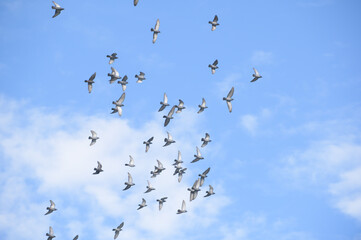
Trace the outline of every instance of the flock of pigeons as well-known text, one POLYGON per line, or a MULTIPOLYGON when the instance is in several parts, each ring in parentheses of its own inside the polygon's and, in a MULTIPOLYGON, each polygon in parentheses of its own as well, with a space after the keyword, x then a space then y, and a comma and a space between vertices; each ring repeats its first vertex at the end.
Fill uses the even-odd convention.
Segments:
MULTIPOLYGON (((190 193, 190 201, 193 201, 197 196, 200 189, 204 183, 205 179, 210 171, 210 167, 203 172, 204 173, 198 175, 199 177, 194 183, 192 187, 187 189, 190 193)), ((117 83, 122 85, 122 90, 125 91, 128 79, 127 75, 120 77, 119 73, 115 68, 111 67, 112 72, 107 74, 110 78, 109 83, 111 84, 117 81, 117 83)), ((175 169, 173 175, 178 175, 178 182, 181 182, 183 175, 187 169, 182 167, 182 163, 183 163, 180 150, 178 153, 178 158, 174 160, 173 165, 175 169)), ((172 107, 168 114, 162 117, 165 118, 164 127, 168 125, 173 117, 174 112, 179 113, 186 108, 183 101, 179 98, 179 104, 172 107)), ((122 109, 125 98, 125 92, 123 93, 118 100, 112 102, 115 106, 110 110, 112 110, 111 114, 116 113, 120 116, 122 116, 122 109)), ((232 87, 227 96, 223 98, 227 105, 229 112, 232 112, 232 106, 231 101, 233 101, 234 87, 232 87)), ((157 159, 157 165, 151 173, 151 178, 153 178, 160 174, 165 169, 160 161, 157 159)), ((160 32, 159 30, 160 22, 158 18, 154 28, 150 28, 153 33, 153 38, 152 42, 155 43, 160 32)), ((92 92, 93 85, 96 74, 95 72, 89 79, 84 81, 88 84, 88 93, 92 92)), ((167 94, 164 93, 163 101, 160 102, 161 106, 158 111, 162 111, 169 106, 167 94)), ((131 174, 128 171, 128 181, 124 183, 126 185, 123 191, 130 189, 134 184, 131 174)), ((90 146, 94 145, 99 138, 96 132, 91 129, 90 146)), ((53 1, 54 5, 52 8, 56 10, 53 18, 59 15, 64 8, 53 1)), ((191 163, 194 163, 203 159, 200 151, 198 147, 196 147, 196 153, 191 163)), ((165 143, 163 147, 169 146, 170 144, 175 143, 171 135, 168 131, 167 136, 164 140, 165 143)), ((201 148, 205 147, 211 141, 210 136, 207 132, 204 138, 201 138, 202 143, 201 148)), ((57 210, 54 202, 50 199, 50 206, 45 209, 49 210, 44 214, 47 215, 57 210)), ((219 24, 217 15, 215 15, 214 19, 208 23, 212 26, 211 30, 214 31, 219 24)), ((145 73, 141 72, 135 75, 136 81, 138 83, 142 83, 145 79, 145 73)), ((114 239, 117 238, 125 223, 123 222, 114 229, 114 239)), ((211 73, 215 74, 216 69, 218 69, 218 61, 217 59, 207 67, 211 68, 211 73)), ((206 104, 206 100, 202 97, 202 103, 198 105, 199 109, 198 114, 202 112, 207 108, 206 104)), ((152 137, 142 143, 145 144, 145 152, 148 152, 154 138, 152 137)), ((117 58, 118 60, 117 53, 113 53, 105 57, 109 58, 109 64, 113 64, 117 58)), ((177 210, 177 214, 187 213, 185 199, 182 202, 181 208, 177 210)), ((98 160, 97 166, 94 170, 94 175, 99 174, 103 172, 102 165, 98 160)), ((156 200, 159 206, 159 210, 161 210, 168 197, 163 197, 156 200)), ((132 168, 136 165, 133 157, 129 155, 129 162, 124 165, 132 168)), ((46 240, 51 240, 55 237, 53 229, 50 225, 49 232, 45 234, 49 238, 46 240)), ((254 72, 252 82, 257 80, 262 77, 255 68, 253 68, 254 72)), ((148 193, 156 189, 147 180, 148 184, 144 193, 148 193)), ((146 201, 143 197, 141 202, 138 206, 137 211, 147 206, 146 201)), ((214 194, 213 186, 209 185, 209 189, 204 197, 208 197, 214 194)), ((137 6, 139 0, 134 0, 134 6, 137 6)), ((77 240, 79 235, 76 235, 73 240, 77 240)))

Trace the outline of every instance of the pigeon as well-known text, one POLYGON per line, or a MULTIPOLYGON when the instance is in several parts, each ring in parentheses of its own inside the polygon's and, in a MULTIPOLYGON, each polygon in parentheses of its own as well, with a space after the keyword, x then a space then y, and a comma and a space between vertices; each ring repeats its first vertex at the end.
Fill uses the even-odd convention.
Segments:
POLYGON ((120 231, 122 231, 122 227, 124 226, 124 222, 123 222, 116 228, 112 230, 115 231, 114 239, 116 239, 118 236, 120 231))
POLYGON ((197 111, 198 114, 202 112, 207 108, 209 107, 206 106, 206 102, 204 98, 202 98, 202 104, 197 106, 200 108, 198 112, 197 111))
POLYGON ((232 88, 229 92, 227 96, 228 97, 223 97, 223 101, 224 100, 226 101, 229 112, 232 112, 232 106, 231 101, 235 100, 232 98, 234 91, 234 87, 232 87, 232 88))
POLYGON ((155 200, 159 202, 159 211, 162 209, 164 201, 165 203, 167 198, 168 197, 164 197, 160 199, 155 200))
POLYGON ((181 168, 178 172, 178 182, 181 182, 183 174, 184 174, 187 169, 188 168, 181 168))
POLYGON ((187 212, 186 207, 185 201, 183 199, 181 209, 178 209, 177 214, 181 214, 187 212))
POLYGON ((164 98, 163 102, 160 102, 161 106, 162 105, 158 111, 158 112, 163 111, 168 105, 169 107, 168 100, 166 93, 164 93, 164 98))
POLYGON ((192 187, 193 188, 189 188, 186 190, 190 191, 190 201, 194 200, 197 196, 198 195, 198 191, 200 191, 199 186, 200 188, 200 179, 197 179, 194 183, 192 187))
POLYGON ((73 239, 74 240, 78 240, 78 237, 80 236, 76 235, 73 239))
POLYGON ((148 193, 152 191, 153 190, 155 190, 155 188, 151 186, 150 182, 147 180, 148 184, 149 185, 145 187, 147 188, 146 192, 143 193, 148 193))
POLYGON ((53 228, 50 226, 49 229, 49 233, 46 233, 46 236, 48 236, 47 240, 51 240, 56 237, 54 234, 53 228))
POLYGON ((182 111, 184 108, 185 110, 184 103, 180 98, 179 100, 179 104, 176 106, 177 108, 176 114, 177 113, 183 112, 182 111))
POLYGON ((211 68, 212 75, 213 74, 214 74, 216 69, 218 69, 217 63, 218 65, 218 60, 217 59, 212 63, 214 64, 210 64, 207 66, 211 68))
POLYGON ((122 90, 125 91, 126 89, 126 84, 128 84, 127 80, 128 78, 126 74, 122 79, 122 80, 117 82, 117 83, 122 85, 122 90))
POLYGON ((218 17, 216 14, 213 20, 214 21, 209 21, 209 25, 210 23, 212 25, 212 29, 211 30, 213 31, 217 28, 215 27, 219 25, 218 21, 218 17))
POLYGON ((87 80, 83 81, 88 83, 88 90, 90 94, 92 90, 92 85, 94 82, 94 80, 96 76, 96 72, 88 79, 90 80, 87 80))
POLYGON ((206 177, 207 177, 208 172, 209 174, 210 168, 210 167, 203 172, 204 173, 197 175, 200 176, 200 186, 202 186, 206 177))
POLYGON ((134 160, 130 154, 129 156, 130 158, 129 163, 126 163, 125 166, 134 167, 135 167, 134 162, 134 160))
POLYGON ((175 109, 176 105, 175 104, 169 112, 167 116, 165 115, 162 117, 165 118, 164 127, 166 127, 169 123, 171 119, 173 119, 172 115, 174 114, 175 109))
POLYGON ((206 195, 203 197, 208 197, 216 193, 213 192, 213 188, 210 184, 209 186, 209 190, 207 192, 206 190, 206 195))
POLYGON ((182 152, 178 151, 178 159, 174 159, 175 164, 174 162, 173 164, 174 166, 179 165, 177 164, 183 163, 181 155, 181 153, 182 152))
POLYGON ((135 75, 135 78, 139 79, 135 82, 139 83, 143 83, 141 82, 147 78, 144 77, 145 75, 146 74, 140 71, 139 75, 135 75))
POLYGON ((251 80, 251 82, 255 82, 256 81, 260 78, 262 78, 262 77, 259 73, 254 67, 253 69, 255 73, 251 76, 255 77, 251 80))
POLYGON ((146 201, 143 197, 142 199, 142 203, 137 205, 139 206, 137 210, 141 209, 142 208, 148 206, 146 205, 146 201))
POLYGON ((160 33, 159 29, 159 25, 160 23, 158 18, 154 29, 152 27, 151 30, 153 33, 153 44, 155 43, 157 39, 158 33, 160 33))
POLYGON ((150 172, 152 174, 151 178, 155 178, 156 176, 160 174, 156 169, 155 170, 150 172))
POLYGON ((205 147, 210 141, 211 143, 210 136, 208 133, 205 133, 205 138, 201 138, 201 142, 202 140, 203 142, 201 146, 201 147, 205 147))
POLYGON ((114 110, 110 113, 112 114, 118 112, 118 115, 121 116, 122 114, 122 108, 120 108, 124 106, 123 103, 123 102, 125 98, 125 91, 117 101, 115 101, 111 102, 115 105, 115 107, 111 109, 114 110))
POLYGON ((92 174, 100 174, 98 173, 103 172, 102 168, 102 164, 98 161, 97 162, 98 165, 96 169, 95 167, 94 170, 95 172, 92 174))
POLYGON ((109 81, 110 84, 114 83, 116 80, 121 79, 121 76, 120 78, 119 73, 115 68, 111 67, 112 72, 107 74, 109 75, 108 76, 112 77, 111 78, 109 81))
POLYGON ((90 146, 94 145, 99 138, 98 136, 97 138, 97 133, 95 131, 91 130, 91 132, 92 136, 88 136, 90 137, 87 139, 91 139, 91 141, 90 146))
POLYGON ((138 6, 137 5, 139 1, 140 0, 134 0, 134 6, 138 6))
POLYGON ((123 183, 127 186, 123 189, 123 191, 129 189, 130 187, 135 185, 133 182, 133 180, 131 175, 128 171, 128 182, 123 183))
POLYGON ((53 1, 52 1, 55 6, 50 7, 53 9, 55 9, 55 14, 51 17, 54 18, 60 14, 63 9, 64 11, 64 8, 60 7, 60 5, 53 1))
POLYGON ((198 147, 196 147, 197 154, 193 156, 196 158, 192 161, 190 162, 192 163, 196 162, 200 160, 204 159, 201 155, 200 151, 198 147))
POLYGON ((152 142, 154 138, 155 137, 151 137, 151 138, 147 140, 149 141, 145 141, 142 143, 146 145, 145 153, 146 151, 147 153, 150 147, 150 144, 152 144, 152 142))
POLYGON ((111 60, 109 60, 109 64, 115 63, 113 62, 115 61, 113 60, 118 59, 117 54, 118 53, 113 53, 110 55, 105 56, 107 57, 111 60))
POLYGON ((49 211, 46 213, 44 214, 47 215, 51 213, 53 213, 51 212, 58 210, 55 208, 55 204, 51 199, 50 201, 50 205, 51 203, 50 207, 45 208, 49 211))
POLYGON ((152 174, 151 178, 153 178, 160 174, 164 169, 165 171, 165 168, 164 168, 162 163, 158 160, 157 159, 158 166, 155 166, 155 170, 150 172, 152 174))
POLYGON ((168 138, 164 138, 165 145, 162 147, 168 146, 173 143, 175 143, 175 142, 172 137, 170 133, 168 132, 167 131, 168 138))

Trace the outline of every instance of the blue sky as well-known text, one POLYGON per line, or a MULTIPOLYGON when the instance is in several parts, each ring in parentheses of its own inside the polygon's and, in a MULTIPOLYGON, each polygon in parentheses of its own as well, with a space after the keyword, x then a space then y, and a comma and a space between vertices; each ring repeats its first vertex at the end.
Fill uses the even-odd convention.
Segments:
POLYGON ((12 240, 24 235, 28 239, 42 239, 51 225, 58 239, 71 239, 77 234, 83 239, 113 239, 112 229, 124 221, 125 226, 118 239, 220 239, 224 240, 293 239, 332 240, 361 239, 361 101, 360 97, 361 81, 361 51, 360 2, 331 0, 223 1, 202 0, 194 1, 160 1, 140 0, 136 8, 131 1, 57 1, 65 10, 53 20, 52 1, 1 0, 0 5, 0 160, 0 238, 12 240), (111 65, 129 79, 122 117, 110 114, 112 104, 122 93, 121 86, 108 82, 111 65), (171 105, 177 104, 179 98, 185 102, 186 109, 172 120, 167 128, 163 127, 163 116, 170 108, 157 113, 165 91, 171 105), (211 170, 197 199, 190 203, 187 188, 191 186, 199 174, 210 166, 211 170), (180 184, 173 175, 171 164, 176 157, 180 149, 188 171, 180 184), (157 158, 166 166, 165 173, 150 181, 156 190, 148 195, 143 193, 157 158), (213 141, 201 151, 206 159, 190 165, 196 148, 207 131, 213 141), (233 112, 229 113, 223 98, 233 86, 235 87, 233 112), (137 184, 127 192, 122 191, 129 170, 137 184), (167 148, 162 147, 166 131, 170 131, 177 142, 167 148), (96 130, 100 138, 96 145, 89 147, 90 129, 96 130), (105 171, 96 177, 91 174, 97 160, 102 162, 105 171), (51 198, 59 210, 48 216, 43 216, 51 198), (144 153, 143 141, 152 136, 156 137, 149 153, 144 153), (160 33, 154 45, 150 30, 160 20, 160 33), (155 198, 168 196, 169 200, 160 213, 155 198), (85 82, 95 71, 97 75, 90 95, 85 82), (203 97, 207 100, 208 109, 200 114, 195 113, 203 97), (136 84, 134 75, 144 71, 147 79, 141 84, 136 84), (130 154, 135 158, 136 168, 128 170, 125 166, 130 154), (210 198, 202 198, 210 183, 217 193, 210 198), (220 26, 212 32, 209 23, 217 13, 220 26), (264 77, 251 84, 253 66, 264 77), (185 198, 188 212, 182 215, 175 214, 185 198), (106 55, 117 52, 119 59, 109 66, 106 55), (208 67, 217 58, 219 68, 213 76, 208 67), (136 211, 142 197, 146 198, 149 207, 136 211))

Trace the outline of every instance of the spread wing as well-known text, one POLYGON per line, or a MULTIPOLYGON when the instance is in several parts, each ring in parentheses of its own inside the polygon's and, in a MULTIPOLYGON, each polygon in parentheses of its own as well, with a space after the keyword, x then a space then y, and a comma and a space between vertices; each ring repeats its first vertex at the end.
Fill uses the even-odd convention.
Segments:
POLYGON ((122 104, 125 98, 125 94, 124 92, 118 100, 117 99, 117 104, 120 104, 118 105, 122 104))
POLYGON ((155 26, 155 29, 154 30, 158 31, 159 29, 160 22, 158 18, 155 26))
POLYGON ((134 6, 138 6, 137 5, 139 1, 140 0, 134 0, 134 6))
POLYGON ((92 89, 92 83, 88 83, 88 92, 91 93, 92 89))
POLYGON ((253 69, 254 71, 256 76, 259 76, 259 72, 254 68, 253 69))
POLYGON ((98 166, 97 168, 100 169, 102 168, 102 164, 98 161, 97 160, 98 166))
POLYGON ((217 22, 218 20, 218 16, 216 14, 213 20, 213 22, 217 22))
POLYGON ((51 204, 50 208, 54 208, 55 207, 55 203, 51 200, 50 199, 50 204, 51 204))
POLYGON ((202 175, 207 175, 209 173, 210 169, 210 167, 204 171, 202 175))
POLYGON ((172 117, 172 116, 174 113, 176 106, 174 105, 168 114, 168 117, 172 117))
POLYGON ((55 7, 60 8, 60 5, 58 4, 54 1, 52 1, 55 6, 55 7))
POLYGON ((206 106, 206 102, 204 98, 202 98, 202 102, 201 106, 204 107, 206 106))
POLYGON ((157 159, 158 167, 158 168, 162 169, 163 167, 162 163, 158 160, 157 159))
POLYGON ((94 80, 96 76, 96 72, 92 75, 91 76, 89 79, 89 81, 93 81, 94 80))
POLYGON ((157 39, 158 34, 157 33, 153 33, 153 43, 155 43, 157 39))
POLYGON ((229 92, 227 96, 227 98, 231 98, 233 95, 234 91, 234 87, 232 87, 232 88, 229 92))
POLYGON ((57 10, 56 8, 55 13, 52 17, 53 18, 54 18, 60 14, 61 12, 58 8, 57 10))
POLYGON ((197 156, 201 156, 201 155, 200 151, 198 147, 196 147, 197 156))
POLYGON ((131 155, 129 155, 130 159, 129 164, 132 165, 134 164, 134 160, 131 155))
POLYGON ((213 64, 215 67, 218 63, 218 60, 216 59, 213 64))
POLYGON ((130 173, 128 171, 128 183, 132 183, 133 181, 133 179, 130 173))
POLYGON ((184 210, 182 211, 186 210, 186 204, 184 200, 183 199, 182 204, 181 210, 184 210))
POLYGON ((227 103, 227 106, 229 110, 229 112, 232 112, 232 105, 230 101, 225 102, 227 103))
POLYGON ((50 225, 49 227, 49 235, 54 235, 54 232, 52 227, 50 225))
POLYGON ((166 93, 164 93, 164 99, 163 103, 166 104, 167 104, 168 100, 166 93))
POLYGON ((168 139, 168 140, 172 140, 172 137, 170 133, 168 132, 167 131, 168 139))
POLYGON ((117 229, 121 229, 124 225, 124 222, 122 222, 117 228, 117 229))
POLYGON ((92 138, 96 138, 97 137, 97 133, 95 131, 91 130, 92 138))
POLYGON ((140 204, 144 206, 146 203, 146 201, 143 197, 142 200, 142 204, 140 204))
POLYGON ((180 162, 182 160, 181 153, 182 152, 178 151, 178 161, 180 162))

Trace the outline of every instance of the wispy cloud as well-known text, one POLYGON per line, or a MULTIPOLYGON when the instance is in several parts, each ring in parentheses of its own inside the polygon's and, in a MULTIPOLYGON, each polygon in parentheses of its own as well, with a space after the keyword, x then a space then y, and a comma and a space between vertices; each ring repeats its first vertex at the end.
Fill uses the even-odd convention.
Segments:
POLYGON ((272 59, 274 58, 272 52, 262 51, 263 50, 260 50, 253 52, 251 59, 251 62, 256 65, 267 64, 269 64, 273 63, 274 60, 272 59))

